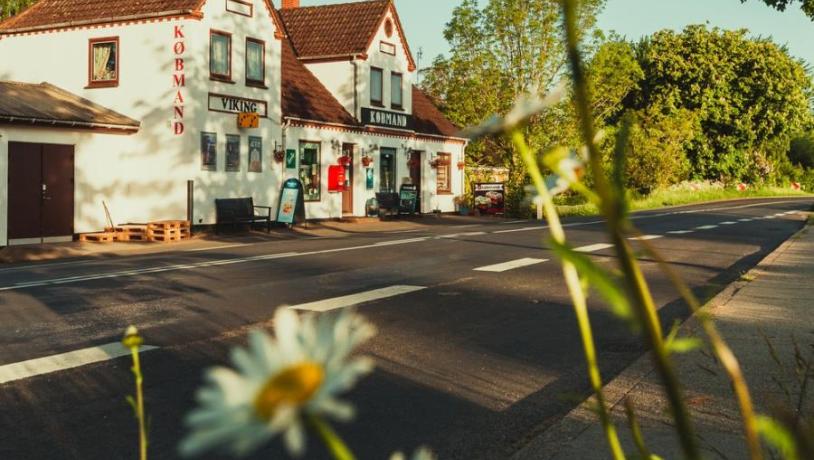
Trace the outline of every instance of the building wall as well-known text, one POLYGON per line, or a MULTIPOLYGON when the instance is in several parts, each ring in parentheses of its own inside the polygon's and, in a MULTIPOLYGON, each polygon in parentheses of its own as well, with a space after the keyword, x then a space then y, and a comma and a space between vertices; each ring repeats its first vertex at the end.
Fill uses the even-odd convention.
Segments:
POLYGON ((349 113, 354 114, 357 119, 361 119, 361 107, 371 107, 370 78, 370 70, 372 66, 383 70, 383 110, 392 110, 391 97, 391 85, 390 76, 392 72, 402 73, 403 79, 403 113, 412 114, 412 86, 415 81, 415 72, 410 72, 407 52, 400 38, 392 12, 388 11, 387 18, 393 23, 393 33, 391 37, 387 37, 383 21, 372 41, 366 59, 358 59, 352 62, 345 61, 306 63, 307 67, 345 108, 349 113), (395 49, 395 55, 383 53, 381 49, 381 41, 394 45, 395 49), (355 113, 353 92, 355 86, 357 95, 355 113), (356 72, 356 85, 354 85, 354 63, 357 67, 356 72))
MULTIPOLYGON (((353 167, 354 207, 353 216, 365 216, 366 201, 375 197, 375 193, 380 191, 380 154, 382 148, 396 148, 396 185, 397 189, 409 179, 409 164, 408 149, 422 151, 421 167, 422 171, 421 197, 422 207, 421 212, 428 213, 438 210, 445 212, 455 212, 454 197, 463 193, 464 179, 463 171, 456 167, 457 162, 462 161, 464 153, 464 144, 459 142, 433 141, 350 131, 339 128, 289 126, 285 133, 285 148, 299 151, 300 141, 319 142, 321 146, 321 200, 317 202, 306 202, 306 215, 308 219, 342 218, 342 193, 328 193, 328 166, 337 165, 342 151, 332 149, 333 140, 338 144, 348 143, 356 145, 353 167), (436 170, 430 166, 430 161, 439 153, 451 153, 451 171, 452 193, 439 195, 437 191, 436 170), (361 157, 367 154, 375 159, 370 166, 374 171, 374 189, 367 190, 365 171, 361 157), (371 145, 379 146, 378 150, 370 150, 371 145)), ((297 169, 285 169, 284 179, 297 177, 297 169)))
POLYGON ((26 135, 21 141, 40 142, 50 139, 76 145, 76 232, 100 231, 105 225, 104 214, 99 212, 102 199, 109 204, 116 223, 186 218, 186 181, 195 181, 195 223, 214 223, 214 198, 253 196, 258 203, 271 203, 279 190, 281 171, 271 160, 273 148, 280 138, 281 101, 280 40, 274 38, 276 29, 263 0, 252 0, 254 13, 251 18, 226 11, 224 0, 210 0, 204 7, 204 18, 200 20, 174 20, 124 25, 113 25, 0 38, 0 79, 34 83, 48 82, 140 121, 141 129, 136 135, 111 137, 89 132, 69 134, 63 131, 41 130, 15 131, 15 136, 26 135), (118 36, 120 45, 119 86, 112 88, 88 89, 88 39, 118 36), (208 111, 209 92, 267 101, 269 118, 261 119, 260 129, 237 130, 237 115, 208 111), (211 28, 232 33, 232 72, 234 84, 209 81, 209 32, 211 28), (248 35, 265 41, 266 89, 247 87, 245 83, 245 39, 248 35), (201 164, 201 131, 217 133, 218 159, 217 171, 203 171, 201 164), (226 134, 241 135, 241 172, 225 172, 225 152, 226 134), (248 139, 249 135, 263 138, 263 173, 248 173, 248 139), (183 70, 179 70, 176 59, 183 59, 183 70), (184 78, 183 86, 174 78, 182 74, 184 78))

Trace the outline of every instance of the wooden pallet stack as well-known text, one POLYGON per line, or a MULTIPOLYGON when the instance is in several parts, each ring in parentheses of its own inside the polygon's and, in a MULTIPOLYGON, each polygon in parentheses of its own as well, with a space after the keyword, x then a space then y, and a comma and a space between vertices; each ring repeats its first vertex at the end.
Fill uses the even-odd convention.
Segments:
POLYGON ((126 225, 123 225, 116 227, 116 240, 122 242, 140 241, 141 242, 148 241, 148 225, 144 224, 130 224, 126 225))
POLYGON ((147 237, 149 241, 168 243, 189 239, 191 234, 189 221, 175 220, 168 220, 166 221, 160 221, 152 222, 147 225, 147 237))

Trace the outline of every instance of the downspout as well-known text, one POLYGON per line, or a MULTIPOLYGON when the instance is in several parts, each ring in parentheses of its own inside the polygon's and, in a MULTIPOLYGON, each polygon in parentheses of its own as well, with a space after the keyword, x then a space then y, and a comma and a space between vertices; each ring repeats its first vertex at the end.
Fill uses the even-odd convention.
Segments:
POLYGON ((351 62, 354 68, 353 77, 353 85, 354 89, 353 96, 353 106, 354 110, 353 115, 358 121, 360 117, 358 113, 358 64, 355 58, 351 62))

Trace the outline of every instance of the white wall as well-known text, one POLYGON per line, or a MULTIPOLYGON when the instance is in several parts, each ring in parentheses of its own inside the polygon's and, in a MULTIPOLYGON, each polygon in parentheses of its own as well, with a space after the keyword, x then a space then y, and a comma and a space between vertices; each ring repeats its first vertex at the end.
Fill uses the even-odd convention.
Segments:
POLYGON ((0 79, 35 83, 48 82, 140 121, 141 131, 131 136, 112 136, 88 132, 72 133, 50 130, 15 130, 19 141, 68 143, 76 146, 76 232, 96 231, 105 227, 104 214, 99 212, 102 199, 108 203, 116 223, 186 218, 186 180, 195 180, 195 223, 214 223, 214 198, 252 196, 258 204, 272 204, 279 190, 281 171, 272 161, 272 149, 280 137, 281 42, 274 38, 275 26, 263 0, 252 0, 255 15, 251 18, 227 12, 224 0, 210 0, 204 7, 204 20, 178 20, 126 25, 115 25, 3 38, 0 42, 0 79), (118 35, 120 44, 119 86, 112 88, 88 89, 88 39, 118 35), (208 92, 268 101, 269 118, 261 120, 260 129, 238 130, 236 115, 208 111, 208 92), (209 32, 211 28, 232 32, 232 72, 234 84, 209 81, 209 32), (245 83, 245 40, 249 36, 266 41, 266 89, 247 87, 245 83), (184 132, 180 136, 173 133, 177 89, 173 83, 176 55, 173 48, 177 41, 184 41, 185 86, 180 88, 184 101, 184 132), (202 130, 218 134, 218 171, 202 171, 199 145, 202 130), (225 134, 241 134, 241 172, 225 173, 225 134), (249 135, 263 137, 263 173, 248 173, 248 139, 249 135), (175 37, 176 26, 181 27, 185 36, 182 40, 175 37))
MULTIPOLYGON (((453 201, 454 197, 463 193, 463 171, 458 169, 456 164, 463 159, 464 144, 459 142, 432 141, 351 131, 339 128, 290 126, 286 130, 286 149, 294 149, 298 151, 300 141, 321 142, 321 202, 306 202, 306 214, 308 219, 342 218, 342 193, 328 193, 328 166, 337 164, 342 151, 333 151, 332 140, 356 145, 353 168, 354 172, 354 216, 365 216, 365 203, 380 190, 380 158, 381 148, 396 148, 397 171, 396 176, 398 189, 410 175, 409 171, 407 149, 422 151, 422 212, 429 213, 436 209, 452 213, 455 209, 453 201), (430 165, 430 160, 438 153, 451 153, 452 194, 437 194, 436 171, 430 165), (361 158, 367 153, 375 159, 370 167, 374 169, 374 188, 367 191, 365 171, 361 158), (368 150, 371 144, 379 145, 379 150, 372 153, 368 150)), ((285 178, 297 177, 297 170, 285 170, 285 178)))
POLYGON ((354 61, 358 67, 356 81, 357 100, 355 113, 353 92, 354 86, 354 63, 346 61, 330 62, 306 63, 307 67, 345 108, 349 113, 354 114, 357 119, 361 119, 361 107, 372 107, 370 97, 370 66, 383 69, 383 109, 392 111, 391 96, 391 82, 390 77, 392 72, 401 73, 403 78, 403 113, 412 114, 412 86, 415 81, 415 71, 410 72, 407 54, 399 35, 397 22, 389 10, 386 17, 393 22, 393 33, 391 37, 387 37, 383 22, 372 41, 365 60, 358 59, 354 61), (395 45, 396 51, 395 56, 381 52, 380 45, 382 41, 395 45))

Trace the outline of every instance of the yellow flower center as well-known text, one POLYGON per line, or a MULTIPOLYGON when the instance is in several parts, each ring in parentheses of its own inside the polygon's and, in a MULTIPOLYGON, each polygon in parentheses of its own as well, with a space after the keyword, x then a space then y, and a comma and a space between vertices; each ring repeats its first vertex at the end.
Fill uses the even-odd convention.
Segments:
POLYGON ((276 410, 282 405, 301 405, 311 398, 324 381, 325 374, 323 369, 320 365, 310 362, 305 362, 287 368, 275 375, 265 384, 256 397, 254 404, 257 415, 264 420, 271 420, 276 410))

